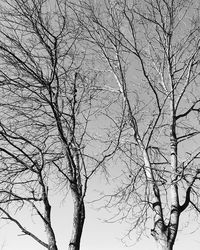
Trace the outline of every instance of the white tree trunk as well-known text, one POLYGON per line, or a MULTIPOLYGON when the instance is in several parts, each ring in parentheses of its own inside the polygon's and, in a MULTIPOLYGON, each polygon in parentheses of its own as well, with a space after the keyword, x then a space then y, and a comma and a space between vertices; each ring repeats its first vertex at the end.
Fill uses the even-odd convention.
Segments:
POLYGON ((160 238, 156 240, 157 246, 157 250, 173 250, 173 244, 168 241, 167 239, 167 235, 162 235, 164 236, 158 237, 160 238))
POLYGON ((80 198, 77 193, 72 190, 72 194, 74 202, 74 209, 73 222, 73 226, 71 238, 68 250, 79 250, 80 248, 80 244, 83 228, 84 223, 85 219, 85 210, 84 201, 81 199, 80 198))

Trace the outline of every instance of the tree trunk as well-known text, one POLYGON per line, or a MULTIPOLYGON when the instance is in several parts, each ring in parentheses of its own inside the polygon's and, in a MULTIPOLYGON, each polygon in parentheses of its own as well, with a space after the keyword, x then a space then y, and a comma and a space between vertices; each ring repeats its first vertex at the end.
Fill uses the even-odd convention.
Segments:
POLYGON ((43 178, 40 171, 39 178, 40 176, 40 182, 42 186, 42 191, 44 207, 45 208, 44 213, 44 220, 45 228, 47 236, 48 242, 48 250, 58 250, 56 242, 56 238, 52 227, 51 220, 51 206, 49 202, 48 195, 48 187, 45 187, 43 180, 43 178))
POLYGON ((164 244, 166 245, 161 244, 163 245, 159 244, 158 243, 158 248, 156 249, 161 250, 173 250, 173 247, 169 245, 164 244))
POLYGON ((56 245, 51 245, 53 246, 48 246, 48 250, 58 250, 58 249, 56 245))
POLYGON ((73 222, 73 226, 71 238, 68 250, 80 250, 80 242, 82 234, 84 222, 85 220, 85 210, 84 201, 78 197, 77 193, 76 193, 72 191, 72 193, 74 201, 74 209, 73 222))
POLYGON ((168 243, 169 242, 164 241, 163 242, 159 242, 157 243, 158 247, 157 249, 160 250, 173 250, 173 245, 168 243))
POLYGON ((166 226, 165 224, 161 219, 154 222, 154 229, 151 230, 151 234, 154 238, 157 244, 159 250, 173 250, 174 243, 176 238, 178 227, 179 217, 180 215, 178 211, 172 205, 171 211, 172 209, 169 223, 166 226))
POLYGON ((167 238, 166 234, 165 236, 164 234, 163 237, 159 237, 159 240, 158 238, 156 239, 157 245, 157 249, 160 250, 173 250, 173 243, 168 241, 167 238))
POLYGON ((151 230, 151 234, 156 242, 157 244, 157 249, 162 250, 173 250, 173 248, 176 236, 176 232, 174 232, 174 226, 169 221, 168 225, 166 225, 160 220, 156 221, 155 221, 154 225, 154 229, 151 230))
POLYGON ((48 250, 58 250, 56 242, 56 238, 53 230, 51 224, 51 220, 50 215, 51 207, 48 202, 47 200, 45 204, 45 205, 49 205, 44 208, 46 208, 45 213, 45 226, 48 242, 48 250))
POLYGON ((48 250, 58 250, 56 242, 55 236, 53 232, 53 231, 48 229, 47 233, 48 241, 48 250))

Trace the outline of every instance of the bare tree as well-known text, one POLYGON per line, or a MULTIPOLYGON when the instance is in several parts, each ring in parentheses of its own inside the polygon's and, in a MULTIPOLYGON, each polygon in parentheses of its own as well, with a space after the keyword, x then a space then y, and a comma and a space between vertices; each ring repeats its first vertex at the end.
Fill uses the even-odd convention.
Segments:
POLYGON ((180 216, 183 212, 192 210, 194 214, 199 211, 198 201, 199 197, 199 156, 200 152, 199 145, 199 113, 200 107, 199 88, 199 61, 200 57, 199 34, 199 10, 197 1, 152 0, 136 1, 126 1, 105 0, 100 3, 88 1, 80 1, 76 8, 77 19, 81 27, 85 27, 85 41, 91 44, 91 50, 101 62, 96 66, 99 71, 104 72, 108 83, 113 88, 115 82, 115 90, 121 93, 120 102, 124 101, 125 109, 125 117, 126 125, 121 127, 121 137, 119 149, 121 158, 128 167, 127 179, 117 194, 110 197, 109 206, 119 204, 118 218, 126 218, 131 224, 131 228, 143 231, 149 223, 149 219, 153 217, 153 226, 151 234, 162 249, 173 249, 179 226, 180 216))
POLYGON ((81 27, 77 27, 73 19, 74 14, 68 5, 68 1, 57 0, 53 1, 45 0, 1 0, 0 22, 1 26, 0 31, 0 84, 1 94, 0 107, 1 111, 0 130, 0 157, 1 161, 0 172, 0 208, 3 218, 16 224, 23 233, 30 236, 43 246, 50 250, 57 250, 56 236, 51 220, 51 206, 49 197, 53 195, 56 186, 65 187, 64 196, 69 186, 73 198, 74 208, 72 234, 68 250, 80 250, 80 242, 85 219, 85 206, 84 201, 89 180, 104 163, 115 151, 117 146, 110 140, 104 141, 98 133, 101 129, 98 119, 102 119, 101 110, 109 107, 109 102, 113 102, 117 97, 118 93, 111 99, 102 101, 104 97, 104 90, 99 87, 97 83, 98 73, 92 70, 92 63, 85 53, 86 47, 81 43, 80 38, 82 31, 81 27), (33 212, 44 222, 47 238, 47 243, 34 232, 28 230, 26 225, 15 215, 26 207, 30 208, 30 216, 33 212))

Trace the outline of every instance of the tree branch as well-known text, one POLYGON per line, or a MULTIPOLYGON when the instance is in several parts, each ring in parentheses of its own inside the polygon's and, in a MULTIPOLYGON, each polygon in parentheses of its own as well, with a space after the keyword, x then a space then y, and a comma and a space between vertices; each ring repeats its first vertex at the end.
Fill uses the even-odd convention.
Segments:
POLYGON ((48 244, 47 244, 41 240, 35 235, 28 230, 23 226, 22 225, 19 221, 15 219, 7 212, 2 208, 0 206, 0 211, 1 211, 8 217, 2 219, 8 219, 13 222, 21 229, 24 234, 29 236, 33 238, 35 240, 40 244, 46 248, 48 249, 48 244))

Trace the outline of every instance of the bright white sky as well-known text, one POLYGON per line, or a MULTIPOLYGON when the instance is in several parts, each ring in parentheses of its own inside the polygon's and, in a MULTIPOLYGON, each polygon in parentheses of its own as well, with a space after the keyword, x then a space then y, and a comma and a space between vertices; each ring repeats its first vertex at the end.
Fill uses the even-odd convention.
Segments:
MULTIPOLYGON (((142 240, 138 243, 129 247, 123 246, 120 240, 120 235, 122 235, 122 231, 123 227, 118 224, 106 224, 101 222, 94 217, 89 215, 86 223, 81 246, 81 250, 123 250, 127 249, 136 250, 143 250, 148 249, 157 250, 156 246, 152 238, 147 238, 142 240)), ((39 244, 34 242, 33 240, 26 236, 17 236, 16 234, 17 232, 14 227, 9 226, 6 231, 5 228, 1 228, 0 238, 1 240, 0 247, 4 245, 4 246, 1 250, 43 250, 46 248, 40 247, 39 244)), ((200 246, 200 233, 198 232, 191 234, 185 234, 180 232, 180 234, 175 245, 174 250, 187 250, 185 249, 199 250, 200 246)), ((62 234, 62 229, 58 230, 63 237, 62 242, 66 235, 66 241, 61 244, 59 250, 69 249, 68 248, 66 245, 70 236, 70 225, 67 225, 67 234, 65 235, 62 234)), ((91 215, 96 213, 90 211, 91 215)), ((60 225, 61 227, 64 225, 60 225)))
MULTIPOLYGON (((125 231, 125 225, 118 223, 112 224, 104 223, 101 219, 107 215, 103 209, 99 211, 92 209, 92 205, 87 205, 87 216, 82 239, 81 250, 126 250, 124 249, 131 250, 156 250, 157 248, 155 243, 149 232, 149 238, 144 238, 138 243, 134 244, 134 239, 133 241, 133 245, 129 247, 123 245, 120 239, 125 231)), ((18 227, 12 225, 8 225, 0 228, 0 250, 42 250, 46 249, 33 241, 30 237, 26 236, 20 236, 21 232, 16 228, 18 227)), ((62 204, 56 204, 56 208, 53 214, 53 224, 55 225, 59 250, 67 250, 71 232, 71 223, 72 205, 69 197, 66 201, 66 207, 62 204)), ((186 228, 183 232, 179 232, 178 238, 174 248, 174 250, 187 250, 185 249, 200 250, 200 231, 196 231, 195 233, 189 233, 189 228, 187 231, 187 225, 186 228)), ((35 223, 37 229, 36 221, 35 219, 31 220, 35 223)), ((27 215, 24 214, 25 219, 27 215)))
MULTIPOLYGON (((150 234, 150 230, 147 232, 149 237, 145 237, 135 244, 134 240, 136 237, 129 241, 130 247, 126 247, 121 240, 129 226, 124 224, 116 223, 105 223, 103 220, 113 215, 108 213, 104 210, 106 209, 96 210, 97 204, 89 203, 91 204, 86 204, 86 219, 81 244, 81 250, 149 250, 156 250, 157 248, 153 238, 150 234)), ((60 202, 63 198, 61 192, 57 192, 56 196, 52 197, 51 201, 52 207, 52 222, 55 228, 58 246, 58 250, 67 250, 71 234, 72 224, 72 215, 73 211, 72 202, 70 195, 66 198, 65 202, 60 202)), ((45 250, 45 248, 41 246, 28 236, 22 236, 20 230, 13 224, 2 226, 0 226, 0 250, 45 250)), ((196 250, 200 250, 200 230, 193 233, 190 233, 199 225, 193 221, 195 219, 190 218, 190 228, 186 222, 184 226, 181 223, 180 230, 185 229, 179 232, 174 249, 175 250, 185 250, 189 249, 196 250)), ((38 226, 36 217, 30 218, 30 213, 23 211, 21 211, 23 219, 27 224, 27 229, 36 230, 38 237, 44 235, 45 240, 45 234, 43 231, 43 226, 38 226)), ((88 201, 96 199, 97 190, 110 188, 110 186, 105 187, 104 178, 98 177, 96 177, 91 184, 89 190, 89 196, 88 201)), ((183 214, 180 221, 187 221, 188 218, 183 214)), ((114 170, 116 172, 115 167, 114 170)))

